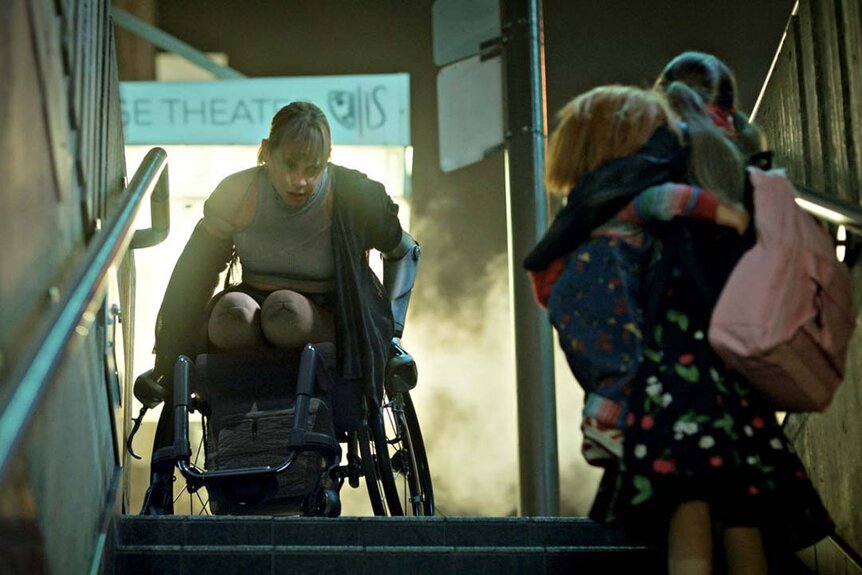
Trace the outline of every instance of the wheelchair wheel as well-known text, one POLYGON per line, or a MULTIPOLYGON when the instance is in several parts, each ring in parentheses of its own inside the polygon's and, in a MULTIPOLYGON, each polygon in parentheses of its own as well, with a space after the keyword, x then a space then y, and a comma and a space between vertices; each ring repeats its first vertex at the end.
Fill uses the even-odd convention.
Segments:
POLYGON ((403 510, 398 503, 398 498, 390 460, 389 460, 382 415, 380 407, 376 405, 369 405, 367 418, 358 433, 358 443, 364 478, 373 512, 376 516, 397 515, 403 515, 403 510), (396 503, 395 508, 389 505, 390 500, 396 503))
POLYGON ((360 441, 360 447, 368 452, 372 459, 362 458, 368 461, 367 467, 376 474, 374 482, 367 474, 366 480, 373 509, 377 515, 434 515, 434 499, 430 471, 417 416, 409 393, 403 392, 391 397, 386 397, 382 409, 372 410, 368 422, 369 441, 360 441))
POLYGON ((415 515, 435 515, 435 509, 431 476, 423 439, 417 415, 411 398, 408 392, 403 392, 387 403, 385 411, 389 414, 389 423, 396 432, 387 435, 390 448, 393 452, 391 456, 391 465, 395 474, 396 484, 404 484, 398 486, 409 512, 415 515), (405 502, 404 493, 408 496, 405 502))

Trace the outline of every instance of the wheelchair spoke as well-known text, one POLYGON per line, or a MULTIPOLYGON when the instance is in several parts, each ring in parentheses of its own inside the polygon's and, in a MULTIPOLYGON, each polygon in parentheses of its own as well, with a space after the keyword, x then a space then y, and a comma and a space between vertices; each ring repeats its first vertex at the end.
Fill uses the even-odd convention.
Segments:
POLYGON ((173 499, 173 503, 176 504, 183 495, 183 494, 187 492, 187 485, 184 485, 180 491, 173 499))
POLYGON ((195 493, 199 501, 201 505, 201 508, 198 515, 210 515, 209 508, 208 509, 209 500, 208 498, 205 502, 201 496, 199 490, 195 493))

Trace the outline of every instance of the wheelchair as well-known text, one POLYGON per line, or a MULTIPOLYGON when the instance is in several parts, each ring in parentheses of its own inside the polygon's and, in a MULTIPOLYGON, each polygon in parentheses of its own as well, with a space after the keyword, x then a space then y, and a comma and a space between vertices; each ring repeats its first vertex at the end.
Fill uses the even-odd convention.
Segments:
MULTIPOLYGON (((363 393, 358 382, 344 380, 336 373, 334 345, 327 343, 308 343, 300 350, 266 349, 238 354, 203 354, 193 359, 179 355, 174 367, 172 396, 166 399, 157 429, 150 469, 150 479, 141 514, 174 514, 173 481, 185 480, 184 490, 194 495, 205 488, 209 500, 201 499, 203 511, 216 515, 292 515, 338 517, 341 513, 340 491, 345 481, 354 489, 364 482, 374 515, 434 515, 435 509, 432 480, 419 422, 410 394, 417 382, 416 364, 397 337, 392 340, 383 383, 382 401, 376 402, 363 393), (200 415, 203 433, 200 443, 193 451, 190 440, 190 414, 200 415)), ((419 254, 418 245, 405 233, 399 255, 384 254, 384 277, 396 278, 387 283, 395 319, 396 335, 400 337, 419 254), (412 262, 412 270, 404 272, 404 264, 387 271, 387 255, 397 263, 412 262)), ((150 370, 137 378, 134 393, 145 404, 126 443, 132 455, 131 442, 146 409, 158 403, 150 370)))

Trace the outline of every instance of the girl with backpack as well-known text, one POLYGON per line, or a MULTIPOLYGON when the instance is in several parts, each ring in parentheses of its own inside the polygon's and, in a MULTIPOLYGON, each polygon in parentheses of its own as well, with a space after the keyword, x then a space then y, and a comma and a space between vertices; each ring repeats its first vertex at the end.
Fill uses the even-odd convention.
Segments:
MULTIPOLYGON (((649 223, 682 217, 712 221, 743 233, 749 221, 746 210, 696 186, 665 181, 638 191, 620 211, 592 231, 589 239, 568 253, 560 256, 544 268, 529 270, 537 301, 549 310, 552 323, 559 333, 564 352, 577 381, 587 391, 582 422, 582 452, 588 463, 602 467, 613 464, 622 453, 622 432, 628 412, 626 404, 631 382, 641 363, 643 318, 640 302, 640 273, 649 258, 653 241, 649 223)), ((582 172, 609 158, 620 157, 622 162, 657 128, 662 128, 647 146, 653 153, 665 147, 670 155, 679 149, 679 129, 665 101, 654 92, 626 86, 601 86, 573 100, 559 112, 560 125, 551 139, 547 183, 551 192, 566 194, 582 172), (577 149, 579 135, 592 134, 587 152, 581 155, 577 149)), ((528 265, 543 258, 557 244, 543 241, 528 260, 528 265)), ((572 189, 571 196, 589 197, 589 181, 572 189)))
MULTIPOLYGON (((742 254, 754 244, 754 226, 741 238, 695 222, 678 222, 662 233, 660 262, 654 275, 665 286, 657 307, 655 328, 646 346, 645 359, 629 401, 639 409, 631 413, 625 435, 625 453, 617 475, 606 475, 594 514, 605 519, 620 520, 640 532, 665 530, 667 534, 670 572, 709 573, 714 562, 731 573, 785 572, 793 551, 812 544, 831 533, 835 526, 777 421, 772 406, 739 374, 728 370, 710 346, 706 337, 711 314, 725 281, 742 254)), ((690 180, 738 199, 751 211, 752 186, 744 167, 768 158, 760 132, 737 110, 735 82, 729 68, 715 56, 688 51, 671 60, 655 83, 689 127, 691 154, 687 172, 690 180)))
MULTIPOLYGON (((833 525, 793 449, 781 432, 772 410, 744 380, 725 369, 705 340, 711 309, 702 294, 711 289, 717 294, 736 260, 751 243, 752 229, 740 236, 736 230, 689 218, 677 218, 670 222, 649 224, 644 231, 656 238, 639 268, 639 305, 643 312, 642 358, 625 391, 627 411, 622 431, 622 456, 606 470, 591 515, 594 519, 624 527, 639 538, 667 546, 669 573, 709 573, 713 563, 713 531, 724 548, 728 572, 767 572, 764 543, 794 549, 811 544, 829 533, 833 525)), ((678 139, 665 137, 673 129, 651 127, 624 157, 604 155, 577 173, 566 205, 524 266, 540 275, 556 257, 576 250, 591 234, 643 190, 664 182, 692 181, 726 198, 741 200, 745 186, 744 163, 732 142, 712 127, 706 107, 695 99, 686 122, 690 147, 683 149, 678 139), (698 154, 712 145, 713 153, 698 154)), ((590 157, 594 142, 603 135, 582 129, 564 155, 551 145, 548 164, 549 174, 557 161, 575 163, 590 157)), ((565 310, 554 311, 554 292, 565 288, 557 280, 549 288, 552 317, 563 317, 565 310)), ((584 309, 575 298, 558 297, 557 302, 570 307, 569 313, 584 309)), ((630 129, 611 133, 618 143, 637 131, 630 129)))

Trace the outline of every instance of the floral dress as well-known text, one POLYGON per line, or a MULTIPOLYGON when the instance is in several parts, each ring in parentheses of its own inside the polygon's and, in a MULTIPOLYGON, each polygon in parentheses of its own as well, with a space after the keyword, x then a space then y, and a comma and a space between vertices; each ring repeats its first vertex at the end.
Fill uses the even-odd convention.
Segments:
POLYGON ((641 275, 652 254, 653 236, 648 230, 652 223, 679 218, 715 222, 720 199, 710 192, 688 184, 666 182, 643 190, 610 220, 592 232, 591 238, 565 256, 559 272, 551 272, 553 283, 546 302, 551 322, 559 334, 560 345, 577 380, 585 392, 581 429, 583 433, 582 452, 588 463, 602 467, 613 465, 622 454, 623 429, 627 418, 627 403, 632 380, 638 372, 644 353, 642 332, 641 275))
POLYGON ((712 516, 719 525, 757 527, 762 530, 766 542, 794 550, 811 544, 829 534, 834 525, 811 483, 802 464, 778 424, 774 413, 744 379, 725 369, 706 339, 710 309, 688 277, 675 265, 666 286, 654 327, 645 336, 644 362, 632 387, 619 469, 605 474, 591 515, 598 520, 625 525, 647 538, 665 536, 670 513, 680 501, 701 500, 709 502, 712 516))

